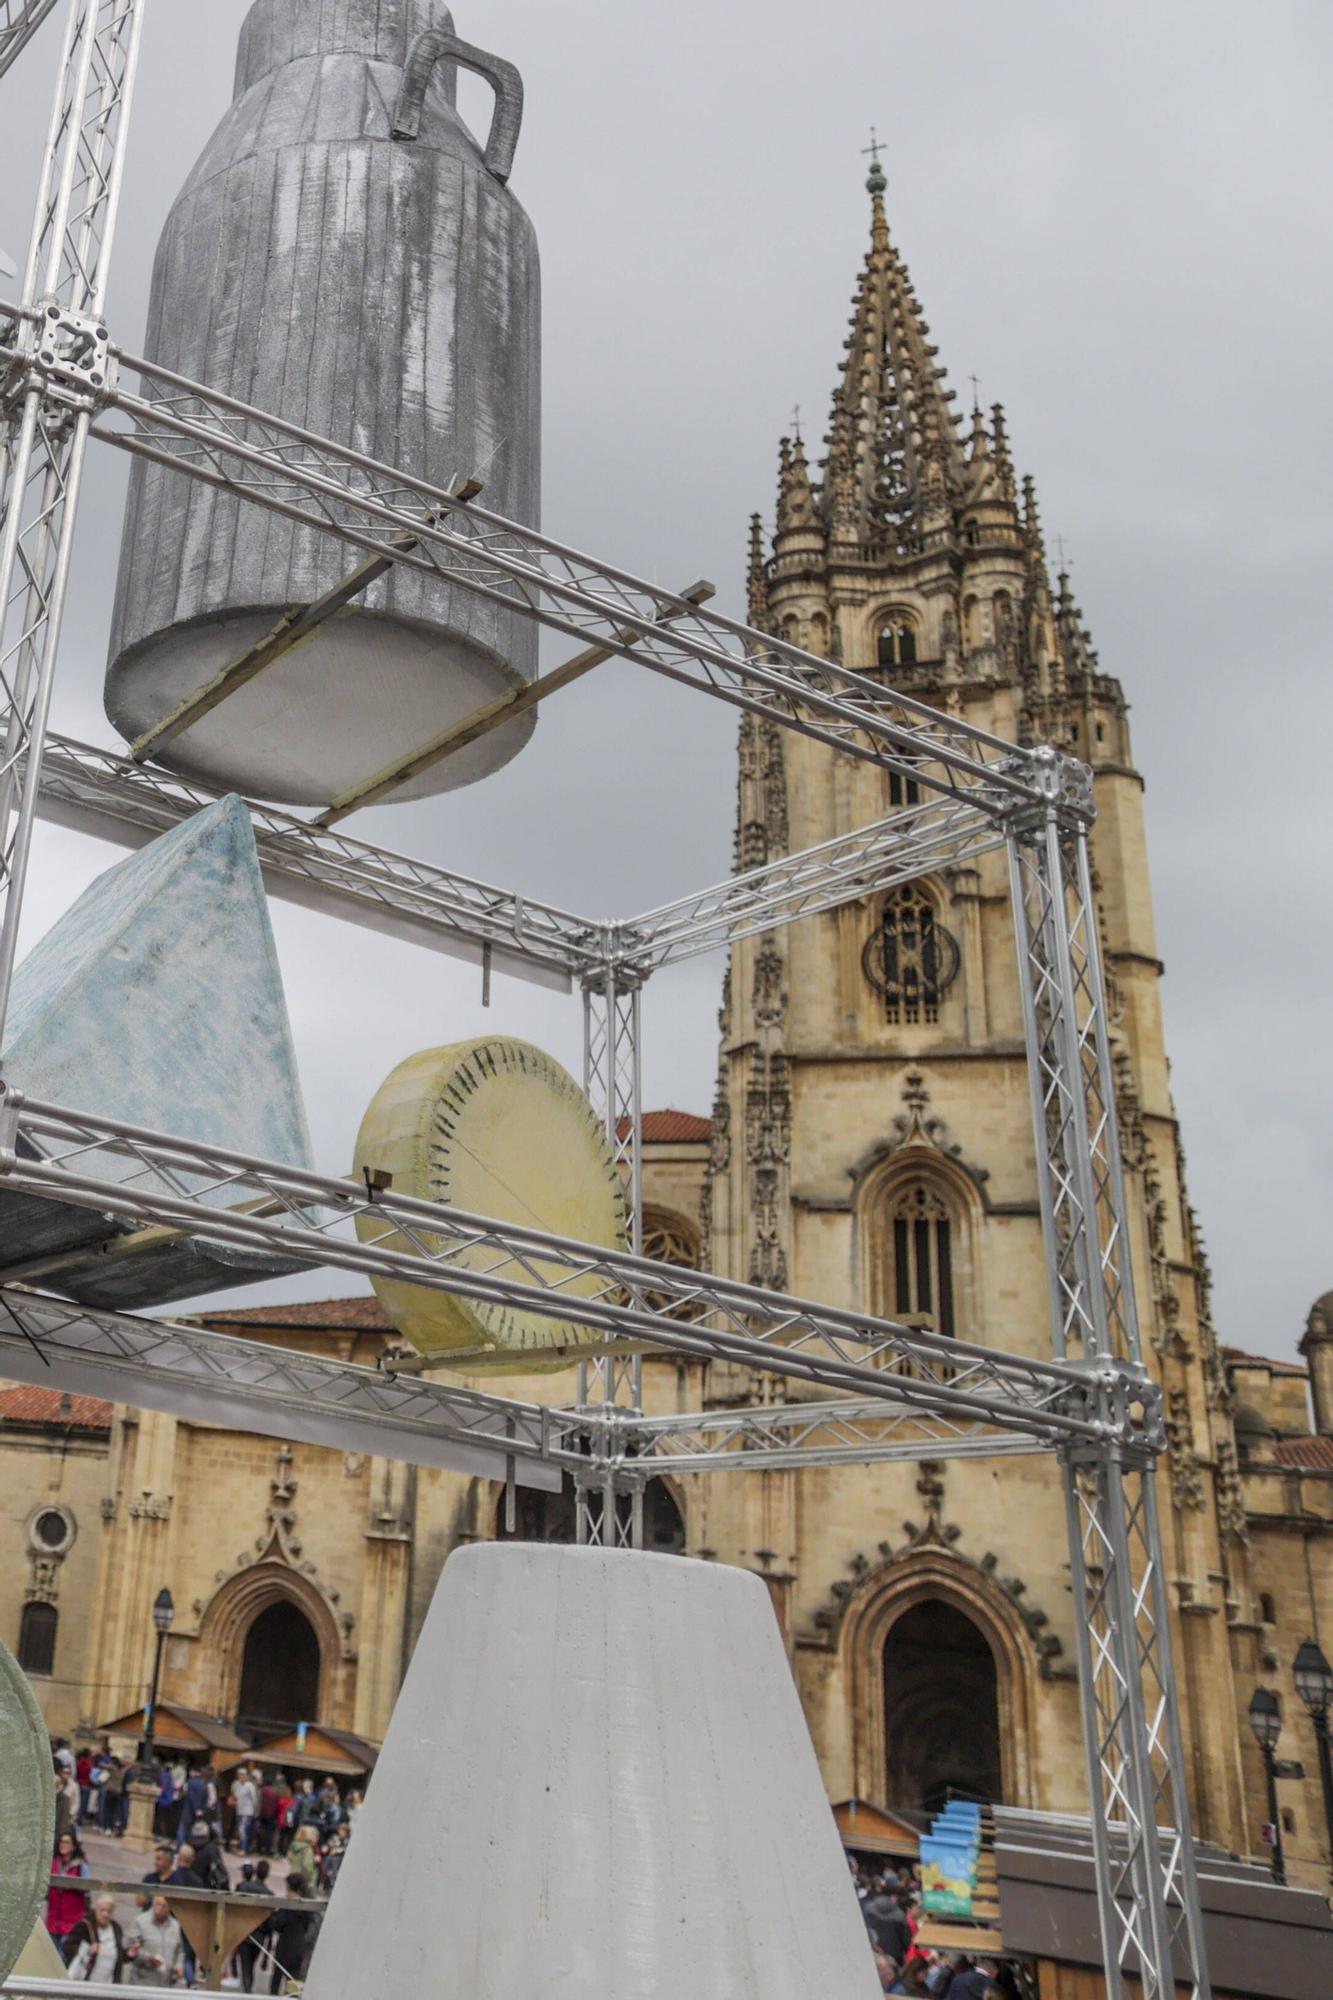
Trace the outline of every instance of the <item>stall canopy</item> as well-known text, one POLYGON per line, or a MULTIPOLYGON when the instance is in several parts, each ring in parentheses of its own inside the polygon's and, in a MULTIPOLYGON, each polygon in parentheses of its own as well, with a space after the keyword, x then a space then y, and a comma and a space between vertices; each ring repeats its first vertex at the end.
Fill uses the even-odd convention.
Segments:
MULTIPOLYGON (((1207 1952, 1217 2000, 1309 2000, 1333 1993, 1333 1922, 1325 1898, 1311 1890, 1278 1887, 1264 1869, 1197 1842, 1196 1853, 1207 1952)), ((1069 1817, 996 1807, 995 1842, 1004 1949, 1043 1964, 1042 1996, 1067 2000, 1091 1991, 1086 1979, 1102 1964, 1089 1822, 1069 1817)), ((1112 1829, 1113 1850, 1123 1843, 1123 1834, 1112 1829)))
POLYGON ((864 1800, 851 1799, 833 1804, 832 1811, 844 1848, 914 1861, 919 1857, 919 1830, 906 1817, 864 1800))
POLYGON ((280 1735, 250 1746, 238 1745, 241 1754, 228 1756, 221 1762, 228 1768, 242 1762, 252 1763, 320 1776, 328 1775, 337 1778, 364 1778, 373 1769, 378 1752, 377 1746, 350 1732, 314 1723, 298 1725, 280 1735))
MULTIPOLYGON (((245 1751, 244 1741, 227 1721, 175 1703, 158 1702, 153 1739, 158 1750, 177 1753, 218 1767, 233 1760, 231 1754, 245 1751)), ((145 1708, 140 1708, 97 1726, 96 1735, 129 1739, 137 1743, 146 1733, 145 1708)))

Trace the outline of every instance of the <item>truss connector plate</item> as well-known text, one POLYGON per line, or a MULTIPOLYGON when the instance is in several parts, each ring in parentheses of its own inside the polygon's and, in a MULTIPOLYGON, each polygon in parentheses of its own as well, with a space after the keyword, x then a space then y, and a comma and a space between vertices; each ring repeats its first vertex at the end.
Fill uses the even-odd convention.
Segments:
POLYGON ((581 985, 584 990, 599 993, 604 990, 608 974, 613 978, 617 992, 622 995, 643 987, 652 968, 622 958, 623 941, 629 934, 624 927, 613 922, 600 926, 596 943, 599 965, 581 974, 581 985))
POLYGON ((1116 1359, 1101 1359, 1084 1363, 1065 1363, 1078 1368, 1084 1379, 1080 1388, 1071 1391, 1069 1409, 1099 1425, 1103 1440, 1079 1440, 1060 1447, 1070 1463, 1077 1465, 1098 1463, 1109 1454, 1122 1469, 1150 1470, 1167 1447, 1162 1389, 1142 1363, 1116 1359))
POLYGON ((46 381, 48 398, 56 405, 81 409, 101 409, 110 399, 117 383, 117 363, 106 324, 102 319, 71 311, 50 298, 38 303, 33 319, 26 324, 21 341, 29 366, 46 381))
POLYGON ((1030 787, 1035 786, 1040 797, 1016 798, 997 789, 994 795, 997 814, 1014 835, 1035 834, 1053 817, 1070 831, 1085 830, 1095 821, 1096 811, 1091 767, 1045 744, 1000 761, 998 768, 1023 778, 1030 787))

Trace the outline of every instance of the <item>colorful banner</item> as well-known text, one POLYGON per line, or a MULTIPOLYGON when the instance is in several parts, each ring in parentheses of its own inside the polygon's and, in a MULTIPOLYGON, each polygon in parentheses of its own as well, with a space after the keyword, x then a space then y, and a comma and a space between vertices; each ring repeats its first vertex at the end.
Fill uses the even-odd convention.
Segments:
POLYGON ((976 1864, 976 1850, 952 1838, 942 1839, 923 1837, 920 1846, 920 1856, 923 1906, 927 1913, 944 1916, 972 1917, 973 1909, 973 1892, 976 1864))

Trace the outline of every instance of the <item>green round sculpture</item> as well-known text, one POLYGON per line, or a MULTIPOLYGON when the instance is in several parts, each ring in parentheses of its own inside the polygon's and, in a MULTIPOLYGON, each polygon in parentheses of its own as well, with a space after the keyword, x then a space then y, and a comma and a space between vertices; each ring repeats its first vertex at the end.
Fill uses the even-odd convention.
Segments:
POLYGON ((0 1815, 0 1982, 9 1976, 30 1937, 49 1886, 54 1822, 53 1762, 47 1730, 29 1682, 10 1651, 0 1641, 0 1798, 5 1803, 0 1815))

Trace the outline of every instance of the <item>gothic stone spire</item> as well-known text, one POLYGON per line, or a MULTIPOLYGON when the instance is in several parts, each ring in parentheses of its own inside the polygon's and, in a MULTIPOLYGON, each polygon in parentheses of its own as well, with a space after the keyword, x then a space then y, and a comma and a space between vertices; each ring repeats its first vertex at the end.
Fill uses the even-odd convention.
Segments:
POLYGON ((964 465, 949 405, 952 399, 905 266, 890 238, 883 199, 884 178, 877 166, 868 183, 872 199, 871 244, 855 294, 841 381, 834 395, 821 502, 833 544, 857 543, 867 556, 913 556, 949 526, 951 502, 963 487, 964 465))

